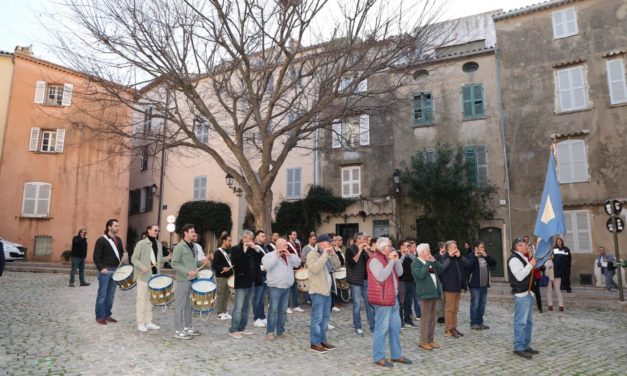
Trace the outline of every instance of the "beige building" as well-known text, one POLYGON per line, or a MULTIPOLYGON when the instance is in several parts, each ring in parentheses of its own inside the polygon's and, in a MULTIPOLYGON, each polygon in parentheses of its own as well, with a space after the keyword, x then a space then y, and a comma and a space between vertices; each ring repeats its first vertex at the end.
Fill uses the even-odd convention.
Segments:
POLYGON ((8 118, 8 110, 13 74, 13 53, 2 51, 0 51, 0 157, 2 154, 2 148, 5 130, 8 118))
POLYGON ((99 137, 89 129, 97 130, 104 123, 110 123, 127 116, 127 110, 114 103, 99 100, 92 91, 94 86, 87 78, 71 70, 34 57, 30 48, 17 48, 13 60, 13 70, 0 164, 0 178, 2 182, 0 234, 3 238, 23 244, 28 250, 26 256, 29 260, 59 261, 62 252, 71 248, 71 240, 82 226, 89 230, 88 260, 91 260, 94 243, 104 229, 105 223, 109 218, 118 218, 122 226, 121 237, 125 240, 128 190, 128 155, 118 150, 114 144, 99 137))
MULTIPOLYGON (((565 243, 573 253, 571 280, 576 283, 592 274, 595 255, 598 246, 602 245, 614 252, 612 236, 606 228, 607 217, 602 205, 606 199, 627 199, 627 167, 625 163, 627 112, 627 4, 622 0, 599 0, 565 1, 546 2, 499 15, 494 17, 498 42, 498 58, 503 91, 504 122, 507 136, 508 159, 510 164, 512 222, 513 234, 532 234, 540 201, 551 145, 556 142, 556 161, 565 214, 566 228, 565 243)), ((627 250, 627 240, 623 232, 618 239, 624 255, 627 250)))

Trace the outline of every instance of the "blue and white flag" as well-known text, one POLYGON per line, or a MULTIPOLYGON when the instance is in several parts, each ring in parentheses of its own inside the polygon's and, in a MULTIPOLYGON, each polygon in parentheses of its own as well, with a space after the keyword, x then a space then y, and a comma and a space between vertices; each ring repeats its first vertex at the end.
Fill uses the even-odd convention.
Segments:
POLYGON ((534 233, 539 239, 538 245, 534 256, 537 260, 536 268, 541 267, 548 259, 552 253, 553 237, 562 234, 566 233, 561 194, 557 177, 553 152, 551 152, 549 161, 541 203, 538 211, 538 215, 535 226, 534 233))

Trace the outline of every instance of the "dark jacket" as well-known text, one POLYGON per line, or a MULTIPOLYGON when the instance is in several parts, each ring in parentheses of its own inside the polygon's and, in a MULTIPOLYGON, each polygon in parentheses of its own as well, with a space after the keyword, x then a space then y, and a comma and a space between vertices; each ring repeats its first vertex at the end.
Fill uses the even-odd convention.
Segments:
POLYGON ((84 258, 86 258, 87 254, 87 239, 80 236, 81 235, 75 235, 72 241, 71 256, 71 257, 84 258))
POLYGON ((571 250, 565 246, 560 248, 554 248, 553 253, 554 253, 553 257, 554 271, 554 278, 567 278, 570 276, 571 260, 571 250), (554 250, 558 249, 558 253, 554 250), (561 254, 565 252, 567 254, 561 254))
POLYGON ((346 263, 347 275, 347 279, 348 283, 353 285, 362 286, 367 278, 366 266, 369 259, 368 253, 364 250, 361 254, 357 262, 355 262, 353 258, 358 252, 356 245, 352 245, 346 249, 345 255, 346 263))
POLYGON ((231 261, 233 265, 235 277, 235 289, 252 288, 257 274, 255 268, 257 265, 255 260, 257 252, 253 249, 248 249, 245 253, 243 250, 243 244, 241 243, 231 249, 231 261))
POLYGON ((93 261, 99 271, 106 267, 111 268, 116 268, 118 267, 123 256, 124 251, 123 244, 122 240, 116 236, 114 241, 117 246, 119 257, 118 259, 110 243, 107 239, 109 235, 104 235, 96 241, 94 249, 93 261))
POLYGON ((255 266, 254 281, 255 286, 261 286, 265 283, 266 277, 266 271, 261 271, 262 260, 265 254, 269 253, 267 246, 262 244, 256 244, 257 246, 262 248, 263 252, 259 251, 255 248, 255 256, 253 259, 255 266))
MULTIPOLYGON (((468 264, 466 265, 466 269, 468 272, 468 288, 477 288, 482 287, 480 284, 480 267, 479 258, 475 256, 474 252, 467 253, 466 259, 468 260, 468 264)), ((496 261, 490 256, 488 255, 484 258, 487 263, 488 268, 487 269, 487 286, 483 286, 485 287, 490 287, 490 268, 496 266, 496 261)))
POLYGON ((417 258, 411 263, 411 272, 416 284, 416 292, 420 300, 436 299, 440 299, 442 295, 442 286, 440 280, 437 276, 444 270, 442 266, 438 261, 424 263, 417 258), (433 266, 433 272, 436 276, 434 284, 429 271, 429 266, 433 266))
POLYGON ((464 257, 451 257, 447 254, 442 255, 441 262, 444 271, 440 274, 443 290, 449 292, 461 292, 462 289, 467 290, 467 284, 464 278, 464 267, 468 264, 468 260, 464 257))
POLYGON ((405 256, 402 261, 403 270, 403 274, 401 275, 400 280, 404 282, 414 282, 414 279, 412 275, 411 269, 411 265, 413 261, 409 256, 405 256))
MULTIPOLYGON (((218 249, 213 253, 214 257, 212 263, 212 268, 216 277, 223 278, 227 278, 234 274, 232 269, 231 269, 223 273, 223 267, 230 267, 230 266, 222 252, 218 249)), ((230 249, 226 249, 225 252, 230 258, 230 249)))

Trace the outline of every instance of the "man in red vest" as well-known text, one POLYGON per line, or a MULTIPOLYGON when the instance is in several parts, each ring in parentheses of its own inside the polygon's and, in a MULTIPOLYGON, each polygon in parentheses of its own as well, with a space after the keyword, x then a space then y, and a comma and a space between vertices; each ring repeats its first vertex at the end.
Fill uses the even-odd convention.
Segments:
POLYGON ((368 301, 373 305, 375 313, 375 328, 373 338, 373 357, 375 364, 385 367, 393 367, 393 362, 412 365, 412 361, 402 356, 400 337, 401 324, 399 312, 398 291, 400 285, 399 276, 403 274, 403 269, 397 251, 393 249, 389 237, 379 237, 376 242, 376 251, 369 260, 367 265, 368 281, 368 301), (391 358, 392 363, 385 359, 386 337, 389 337, 391 358))

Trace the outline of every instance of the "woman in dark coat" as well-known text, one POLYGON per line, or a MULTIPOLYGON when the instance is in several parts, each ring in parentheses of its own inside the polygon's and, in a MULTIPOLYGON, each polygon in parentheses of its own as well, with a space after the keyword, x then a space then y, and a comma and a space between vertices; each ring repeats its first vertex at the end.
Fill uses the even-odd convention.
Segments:
MULTIPOLYGON (((571 262, 571 252, 569 248, 565 246, 562 238, 557 237, 555 243, 553 251, 554 279, 555 289, 559 291, 562 282, 570 276, 571 262)), ((559 310, 563 312, 564 307, 560 305, 559 310)))

